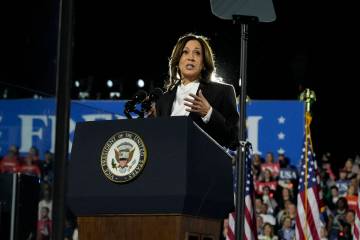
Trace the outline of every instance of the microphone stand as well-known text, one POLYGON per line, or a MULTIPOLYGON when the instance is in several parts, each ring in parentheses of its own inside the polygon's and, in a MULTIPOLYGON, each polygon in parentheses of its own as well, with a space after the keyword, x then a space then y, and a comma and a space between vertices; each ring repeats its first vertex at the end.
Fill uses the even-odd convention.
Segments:
POLYGON ((125 108, 124 113, 127 118, 128 119, 132 119, 132 116, 131 116, 129 111, 127 111, 129 110, 125 108))
POLYGON ((144 113, 145 115, 144 111, 141 111, 137 109, 134 107, 130 109, 126 107, 125 106, 124 113, 127 118, 128 119, 132 119, 132 116, 129 114, 132 112, 138 115, 139 118, 144 118, 144 113))
POLYGON ((144 112, 142 111, 138 111, 140 110, 135 109, 133 112, 138 115, 139 118, 144 118, 144 112))

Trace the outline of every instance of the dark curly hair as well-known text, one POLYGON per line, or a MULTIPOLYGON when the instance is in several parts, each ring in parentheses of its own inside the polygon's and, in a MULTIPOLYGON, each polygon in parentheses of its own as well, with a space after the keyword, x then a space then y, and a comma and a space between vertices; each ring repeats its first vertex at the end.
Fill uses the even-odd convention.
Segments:
POLYGON ((191 40, 195 40, 199 42, 202 48, 203 57, 204 61, 204 68, 201 73, 201 77, 199 80, 203 82, 211 82, 211 76, 215 69, 215 64, 214 55, 211 47, 210 47, 208 38, 204 36, 189 33, 179 38, 177 42, 172 51, 171 56, 169 60, 169 77, 166 81, 164 86, 166 90, 172 89, 179 80, 180 73, 179 70, 178 65, 183 52, 183 50, 187 42, 191 40))

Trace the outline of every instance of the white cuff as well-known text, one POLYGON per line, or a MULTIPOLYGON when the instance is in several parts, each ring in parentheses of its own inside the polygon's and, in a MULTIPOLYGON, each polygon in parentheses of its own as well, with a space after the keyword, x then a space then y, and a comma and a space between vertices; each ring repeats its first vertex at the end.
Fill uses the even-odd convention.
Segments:
POLYGON ((211 106, 210 109, 207 114, 203 117, 202 118, 202 119, 204 123, 208 123, 210 120, 213 109, 211 106))

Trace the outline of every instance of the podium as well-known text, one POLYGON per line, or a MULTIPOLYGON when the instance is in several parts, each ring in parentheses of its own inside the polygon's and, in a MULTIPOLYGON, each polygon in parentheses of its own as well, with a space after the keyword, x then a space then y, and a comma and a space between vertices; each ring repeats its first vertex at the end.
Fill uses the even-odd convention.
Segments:
MULTIPOLYGON (((189 118, 185 117, 173 117, 171 118, 141 119, 88 122, 77 123, 69 166, 68 191, 67 198, 69 206, 78 218, 79 230, 79 239, 115 239, 158 240, 165 239, 214 240, 219 238, 222 221, 234 207, 231 157, 220 146, 189 118), (127 181, 117 183, 118 178, 112 179, 109 175, 108 168, 117 166, 113 154, 109 161, 105 159, 104 152, 112 152, 117 147, 113 140, 118 140, 123 133, 138 136, 144 145, 143 149, 143 166, 138 168, 136 176, 127 181)), ((118 148, 121 152, 121 146, 127 144, 121 143, 118 148)), ((124 169, 119 167, 119 171, 124 169)))

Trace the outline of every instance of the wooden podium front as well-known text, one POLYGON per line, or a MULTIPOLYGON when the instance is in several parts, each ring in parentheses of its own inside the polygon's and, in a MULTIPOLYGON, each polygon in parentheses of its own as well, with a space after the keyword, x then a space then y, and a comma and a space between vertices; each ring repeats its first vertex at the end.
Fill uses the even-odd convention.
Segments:
MULTIPOLYGON (((188 118, 184 117, 163 119, 139 119, 77 123, 69 167, 68 204, 78 218, 79 232, 79 239, 84 240, 98 239, 110 240, 114 239, 155 240, 219 240, 222 220, 233 210, 233 186, 231 157, 212 139, 188 118), (102 158, 102 151, 105 145, 112 136, 124 131, 128 133, 136 134, 142 139, 147 150, 147 161, 141 173, 135 178, 128 182, 122 183, 116 183, 107 178, 103 169, 102 158)), ((116 145, 116 140, 111 146, 116 145)))
POLYGON ((78 217, 79 233, 79 239, 94 240, 102 239, 111 240, 218 240, 220 235, 221 227, 221 220, 214 219, 198 218, 190 216, 180 215, 118 215, 114 216, 78 217))

